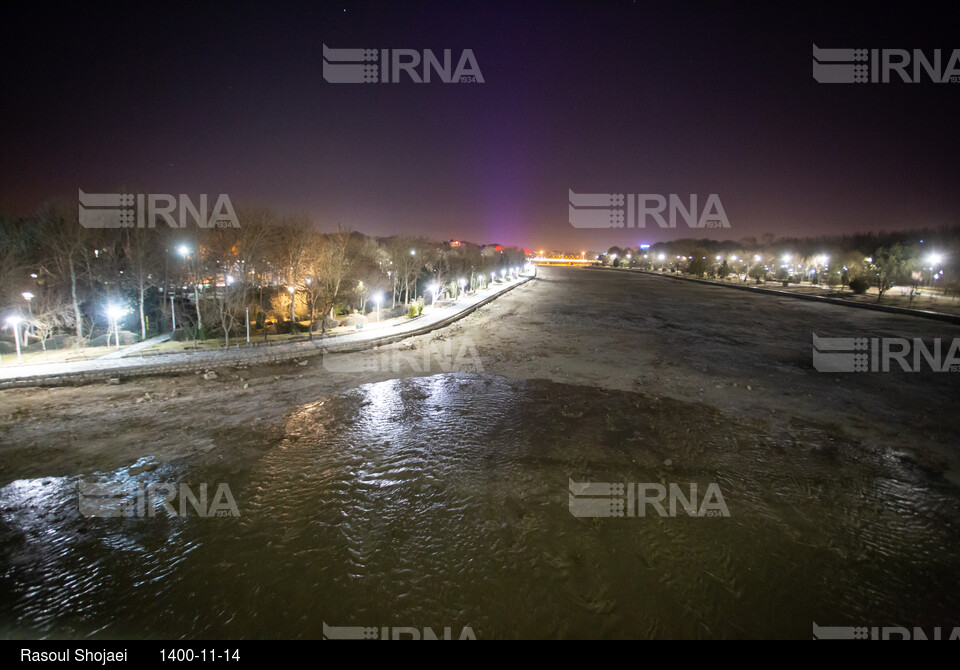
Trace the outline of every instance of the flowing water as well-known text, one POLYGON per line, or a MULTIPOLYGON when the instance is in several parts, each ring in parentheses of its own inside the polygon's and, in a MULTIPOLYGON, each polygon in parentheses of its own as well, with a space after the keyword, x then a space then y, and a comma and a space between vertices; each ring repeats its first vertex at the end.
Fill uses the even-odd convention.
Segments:
POLYGON ((155 463, 147 458, 122 471, 13 482, 0 491, 0 629, 5 636, 321 638, 325 626, 406 627, 459 637, 466 626, 477 637, 810 637, 812 624, 840 626, 960 626, 958 491, 902 454, 873 450, 816 426, 795 424, 788 435, 769 435, 758 425, 700 405, 636 394, 461 373, 374 383, 300 408, 290 415, 282 443, 244 460, 155 463), (201 516, 189 505, 183 518, 164 511, 125 518, 85 518, 78 508, 78 483, 94 481, 130 486, 170 482, 228 487, 239 514, 201 516), (664 517, 648 504, 644 516, 585 518, 571 514, 569 480, 577 482, 677 483, 686 495, 695 482, 701 502, 711 482, 720 490, 728 515, 689 516, 681 507, 664 517))

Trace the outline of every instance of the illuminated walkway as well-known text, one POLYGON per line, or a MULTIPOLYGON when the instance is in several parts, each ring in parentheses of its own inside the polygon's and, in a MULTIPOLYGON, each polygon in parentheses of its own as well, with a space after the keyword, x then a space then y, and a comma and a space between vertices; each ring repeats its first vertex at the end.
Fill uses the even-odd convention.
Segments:
POLYGON ((290 359, 327 352, 354 351, 445 326, 473 311, 480 305, 533 278, 528 274, 515 279, 494 284, 462 299, 441 303, 435 310, 428 306, 420 317, 395 324, 386 324, 378 328, 376 322, 365 324, 364 330, 333 336, 320 337, 300 342, 242 345, 236 348, 182 353, 161 354, 148 359, 136 357, 112 358, 101 357, 96 359, 80 361, 43 363, 9 366, 0 369, 0 382, 66 378, 65 381, 84 381, 84 373, 95 373, 91 378, 105 372, 114 371, 118 374, 162 374, 174 367, 181 368, 186 366, 201 369, 225 365, 240 364, 265 357, 290 359))

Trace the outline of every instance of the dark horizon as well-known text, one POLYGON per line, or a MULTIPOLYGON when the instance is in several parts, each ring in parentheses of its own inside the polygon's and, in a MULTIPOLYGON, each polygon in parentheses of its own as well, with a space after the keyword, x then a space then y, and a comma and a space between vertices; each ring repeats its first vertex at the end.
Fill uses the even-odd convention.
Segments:
POLYGON ((8 9, 2 58, 9 102, 1 113, 4 151, 0 157, 0 212, 25 215, 52 196, 72 200, 78 192, 112 192, 126 184, 161 193, 227 193, 235 203, 251 202, 312 216, 322 231, 344 226, 377 237, 400 234, 549 249, 602 249, 687 238, 800 237, 957 226, 960 222, 960 137, 956 125, 960 83, 820 84, 811 77, 811 46, 942 50, 944 63, 959 43, 941 7, 909 8, 873 3, 783 8, 763 4, 557 3, 427 3, 414 6, 348 2, 328 5, 199 7, 121 6, 94 15, 88 7, 48 6, 8 9), (567 193, 605 192, 719 195, 731 227, 727 230, 634 228, 580 231, 568 223, 567 193), (454 63, 463 49, 472 49, 485 83, 330 84, 322 79, 322 44, 332 48, 452 49, 454 63))

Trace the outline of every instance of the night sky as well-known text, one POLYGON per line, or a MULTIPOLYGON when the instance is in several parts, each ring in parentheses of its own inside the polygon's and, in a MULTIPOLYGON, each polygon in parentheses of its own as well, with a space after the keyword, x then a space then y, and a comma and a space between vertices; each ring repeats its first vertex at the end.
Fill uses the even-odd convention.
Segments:
POLYGON ((960 25, 946 4, 832 5, 726 2, 457 3, 357 2, 258 5, 205 3, 196 7, 144 2, 120 5, 15 3, 4 5, 0 46, 4 101, 0 110, 0 212, 25 215, 51 196, 76 200, 78 188, 88 192, 228 193, 235 204, 250 202, 312 215, 322 231, 344 226, 373 235, 407 234, 554 249, 596 249, 687 237, 801 236, 960 224, 960 84, 819 85, 811 76, 811 46, 943 50, 945 59, 960 43, 960 25), (568 191, 719 195, 732 227, 724 231, 637 229, 577 230, 568 223, 568 191), (322 44, 333 48, 452 49, 455 62, 463 49, 472 49, 486 83, 329 84, 322 79, 322 44))

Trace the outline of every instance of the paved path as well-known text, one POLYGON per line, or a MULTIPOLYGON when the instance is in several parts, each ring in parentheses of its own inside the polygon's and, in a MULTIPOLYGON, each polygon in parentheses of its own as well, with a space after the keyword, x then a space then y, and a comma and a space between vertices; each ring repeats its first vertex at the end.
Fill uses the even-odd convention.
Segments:
POLYGON ((97 360, 111 360, 123 358, 129 355, 169 340, 172 333, 166 333, 148 339, 138 343, 124 347, 120 349, 104 355, 97 358, 97 360))

